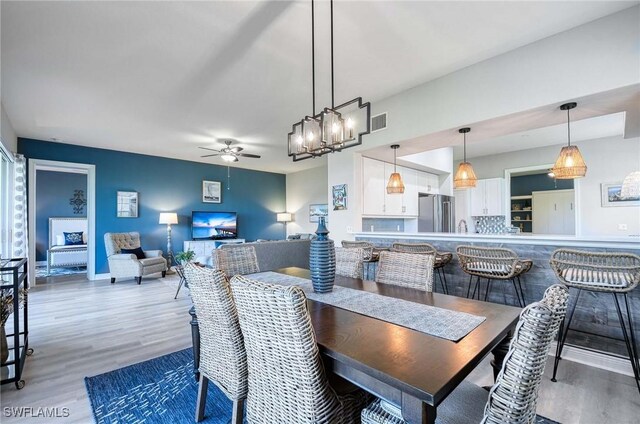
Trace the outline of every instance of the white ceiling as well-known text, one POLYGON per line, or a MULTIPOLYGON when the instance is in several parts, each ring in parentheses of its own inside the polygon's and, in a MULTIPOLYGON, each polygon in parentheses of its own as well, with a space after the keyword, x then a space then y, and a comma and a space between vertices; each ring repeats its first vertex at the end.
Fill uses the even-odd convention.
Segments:
MULTIPOLYGON (((2 102, 18 136, 45 139, 58 138, 61 142, 221 164, 219 159, 200 159, 199 146, 219 147, 219 141, 228 137, 238 140, 247 152, 263 155, 262 159, 242 159, 236 166, 280 172, 290 172, 319 165, 323 159, 293 163, 286 153, 286 135, 292 123, 310 112, 310 2, 21 2, 1 1, 1 74, 2 102)), ((336 1, 335 8, 336 102, 341 102, 359 95, 368 100, 380 99, 467 66, 637 4, 633 2, 609 1, 537 2, 498 2, 336 1)), ((317 53, 318 105, 329 105, 328 2, 317 2, 317 53)))

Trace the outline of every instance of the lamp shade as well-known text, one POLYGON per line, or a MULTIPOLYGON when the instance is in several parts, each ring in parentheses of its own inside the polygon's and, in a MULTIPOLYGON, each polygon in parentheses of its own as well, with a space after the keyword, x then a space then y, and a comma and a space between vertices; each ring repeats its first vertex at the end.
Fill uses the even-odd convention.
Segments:
POLYGON ((640 197, 640 171, 634 171, 627 175, 624 180, 622 186, 620 196, 623 198, 636 198, 640 197))
POLYGON ((386 189, 388 194, 401 194, 405 192, 405 187, 400 174, 394 171, 390 176, 386 189))
POLYGON ((569 145, 562 148, 560 153, 552 169, 555 179, 573 179, 583 177, 586 175, 587 167, 585 162, 577 146, 573 146, 569 145))
POLYGON ((470 162, 461 162, 458 167, 458 168, 454 177, 454 188, 459 189, 472 188, 476 187, 477 178, 470 162))
POLYGON ((292 214, 290 213, 285 213, 278 213, 277 214, 276 218, 277 222, 291 222, 292 220, 292 214))
POLYGON ((170 213, 160 213, 159 222, 159 224, 169 224, 169 225, 178 223, 178 220, 177 213, 173 213, 169 212, 170 213))

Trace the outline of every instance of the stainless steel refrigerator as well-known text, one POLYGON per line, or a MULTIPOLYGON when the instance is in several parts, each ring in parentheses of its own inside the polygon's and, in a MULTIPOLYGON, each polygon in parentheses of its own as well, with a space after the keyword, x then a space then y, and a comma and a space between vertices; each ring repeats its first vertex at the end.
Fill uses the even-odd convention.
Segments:
POLYGON ((454 205, 455 199, 453 196, 441 195, 427 194, 419 193, 419 207, 418 232, 447 232, 451 233, 455 232, 455 210, 454 205))

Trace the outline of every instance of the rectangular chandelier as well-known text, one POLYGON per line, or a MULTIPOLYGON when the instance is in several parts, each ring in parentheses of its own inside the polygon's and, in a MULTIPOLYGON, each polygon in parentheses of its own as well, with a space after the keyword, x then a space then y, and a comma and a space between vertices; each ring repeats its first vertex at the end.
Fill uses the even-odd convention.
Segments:
POLYGON ((307 116, 292 126, 292 130, 288 135, 288 156, 293 157, 293 162, 321 156, 328 153, 338 152, 344 149, 362 144, 362 136, 370 133, 370 102, 363 103, 362 98, 358 97, 334 108, 324 108, 322 112, 314 116, 307 116), (356 105, 359 111, 358 116, 365 115, 366 127, 364 131, 358 132, 356 128, 358 118, 354 116, 355 112, 350 112, 348 108, 356 105))

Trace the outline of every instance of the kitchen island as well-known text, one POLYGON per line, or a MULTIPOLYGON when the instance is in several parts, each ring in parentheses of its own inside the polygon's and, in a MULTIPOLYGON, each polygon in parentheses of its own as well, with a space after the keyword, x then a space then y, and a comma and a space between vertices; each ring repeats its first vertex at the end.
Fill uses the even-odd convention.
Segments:
MULTIPOLYGON (((361 232, 352 234, 356 240, 369 241, 380 247, 390 247, 393 242, 424 243, 432 244, 438 251, 455 253, 457 245, 473 245, 485 247, 502 247, 510 249, 517 253, 520 258, 533 260, 533 267, 522 279, 526 302, 530 303, 541 299, 546 288, 558 281, 550 267, 549 260, 554 250, 561 248, 605 252, 626 252, 640 255, 640 237, 589 237, 558 235, 452 233, 361 232)), ((620 329, 612 296, 608 294, 583 292, 575 312, 571 327, 578 331, 569 331, 567 344, 627 357, 627 352, 620 329)), ((454 259, 445 269, 449 293, 458 296, 466 296, 470 277, 463 273, 454 253, 454 259)), ((517 305, 517 300, 511 284, 493 284, 489 301, 517 305)), ((629 294, 634 323, 640 323, 640 288, 629 294)), ((440 289, 439 284, 434 284, 434 289, 440 289)), ((576 298, 573 290, 571 301, 576 298)), ((483 292, 486 282, 482 282, 483 292)))

